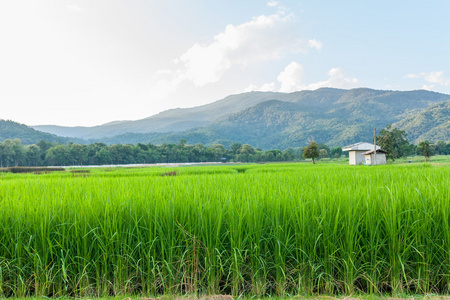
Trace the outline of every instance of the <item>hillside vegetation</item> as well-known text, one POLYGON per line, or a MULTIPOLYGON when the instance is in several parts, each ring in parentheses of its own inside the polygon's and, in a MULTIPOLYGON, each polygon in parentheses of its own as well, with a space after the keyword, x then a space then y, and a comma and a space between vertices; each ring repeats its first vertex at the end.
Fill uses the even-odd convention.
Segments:
POLYGON ((102 142, 107 144, 148 143, 160 144, 165 143, 175 143, 184 138, 191 144, 201 143, 208 145, 219 143, 228 146, 234 142, 247 143, 265 149, 296 147, 303 146, 307 143, 307 139, 312 136, 319 142, 334 146, 341 146, 355 142, 372 140, 373 127, 381 129, 390 124, 406 131, 411 141, 416 143, 426 139, 450 141, 449 95, 422 90, 401 92, 397 91, 386 91, 363 88, 348 90, 329 88, 324 88, 313 91, 303 91, 291 93, 255 92, 232 95, 207 105, 191 108, 169 110, 142 120, 132 121, 120 121, 92 127, 33 126, 36 129, 63 136, 88 139, 88 142, 102 142))
POLYGON ((443 102, 433 105, 419 113, 415 114, 400 121, 394 124, 394 126, 402 129, 409 133, 409 137, 411 142, 417 143, 424 140, 436 141, 439 140, 448 140, 450 132, 450 101, 443 102))
POLYGON ((37 144, 41 140, 50 141, 48 142, 67 143, 68 139, 52 134, 47 133, 36 130, 26 125, 15 122, 8 120, 4 120, 0 119, 0 141, 3 141, 7 139, 14 139, 19 138, 23 144, 37 144))
POLYGON ((175 143, 184 137, 190 143, 197 143, 212 144, 219 143, 227 146, 234 142, 248 143, 264 149, 276 148, 282 149, 307 145, 307 138, 312 137, 318 141, 333 146, 341 146, 361 141, 371 141, 374 126, 380 130, 388 124, 395 123, 398 128, 406 131, 413 142, 418 142, 424 139, 450 141, 448 108, 450 96, 424 91, 400 92, 390 92, 365 89, 358 89, 349 91, 332 89, 321 89, 313 92, 302 92, 278 95, 282 100, 267 100, 204 126, 180 132, 136 134, 128 134, 102 139, 106 143, 136 143, 142 141, 157 143, 175 143), (420 125, 416 126, 411 125, 417 118, 426 120, 427 126, 420 125))

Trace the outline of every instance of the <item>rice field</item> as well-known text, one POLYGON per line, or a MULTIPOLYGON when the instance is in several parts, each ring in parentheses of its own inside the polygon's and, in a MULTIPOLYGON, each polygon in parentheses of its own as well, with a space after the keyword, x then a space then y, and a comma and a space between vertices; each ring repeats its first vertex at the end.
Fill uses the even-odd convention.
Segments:
POLYGON ((0 173, 0 297, 52 296, 101 297, 120 295, 202 295, 225 294, 251 296, 283 296, 324 294, 345 295, 357 293, 380 294, 448 293, 450 288, 450 166, 446 164, 435 166, 428 164, 388 165, 372 167, 328 164, 316 165, 298 164, 237 165, 167 168, 124 168, 36 174, 20 174, 0 173))

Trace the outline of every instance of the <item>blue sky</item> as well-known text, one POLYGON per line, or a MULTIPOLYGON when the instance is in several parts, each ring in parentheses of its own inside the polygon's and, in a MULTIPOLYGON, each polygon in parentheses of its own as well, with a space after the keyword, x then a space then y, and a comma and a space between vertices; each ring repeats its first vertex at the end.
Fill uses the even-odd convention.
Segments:
POLYGON ((170 108, 198 106, 218 100, 228 95, 256 90, 289 92, 327 87, 346 88, 367 87, 376 89, 399 90, 425 89, 450 94, 450 64, 448 60, 450 45, 449 1, 315 1, 155 0, 118 1, 114 0, 19 0, 0 2, 0 117, 31 125, 53 124, 72 126, 91 126, 117 120, 134 120, 144 118, 170 108))

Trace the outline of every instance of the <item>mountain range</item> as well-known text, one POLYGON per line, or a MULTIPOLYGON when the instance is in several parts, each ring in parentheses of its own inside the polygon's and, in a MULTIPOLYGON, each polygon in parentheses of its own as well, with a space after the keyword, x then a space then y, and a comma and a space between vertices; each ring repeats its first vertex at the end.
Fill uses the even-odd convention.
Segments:
POLYGON ((80 142, 82 138, 86 143, 103 142, 108 144, 121 143, 151 143, 155 144, 168 143, 176 143, 185 138, 189 144, 202 143, 206 145, 220 143, 227 147, 234 142, 247 143, 263 149, 280 149, 304 146, 311 137, 318 142, 334 146, 341 146, 361 141, 371 141, 374 127, 379 131, 389 124, 406 131, 411 142, 416 143, 425 139, 433 141, 441 140, 450 141, 450 95, 423 90, 409 91, 388 91, 363 88, 347 90, 331 88, 323 88, 313 91, 302 91, 291 93, 263 92, 254 92, 232 95, 209 104, 191 108, 180 108, 168 110, 141 120, 131 121, 118 121, 92 127, 66 127, 50 125, 33 126, 33 129, 80 142))

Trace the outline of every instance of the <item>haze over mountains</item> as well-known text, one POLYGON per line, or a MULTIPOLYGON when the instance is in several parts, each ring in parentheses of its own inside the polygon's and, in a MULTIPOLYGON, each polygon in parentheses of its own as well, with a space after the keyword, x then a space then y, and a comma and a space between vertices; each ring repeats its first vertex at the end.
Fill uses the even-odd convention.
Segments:
POLYGON ((190 144, 200 143, 209 144, 220 143, 227 147, 233 142, 247 143, 265 149, 294 147, 303 146, 311 136, 318 142, 334 146, 340 146, 361 141, 371 141, 374 126, 379 130, 390 124, 407 132, 410 142, 416 143, 425 139, 450 141, 450 95, 443 94, 422 90, 402 92, 377 90, 362 88, 347 90, 331 88, 322 88, 314 91, 303 91, 291 93, 261 92, 252 92, 229 96, 213 103, 193 108, 171 109, 141 120, 133 121, 119 121, 92 127, 65 127, 49 125, 33 126, 34 129, 60 136, 85 140, 90 143, 95 142, 104 142, 108 144, 121 143, 177 143, 184 138, 190 144))
POLYGON ((38 130, 68 137, 78 137, 88 139, 96 139, 113 136, 126 133, 177 132, 198 127, 204 126, 231 114, 239 112, 249 107, 268 100, 277 98, 277 94, 284 95, 279 93, 265 92, 255 92, 230 96, 206 105, 190 108, 182 108, 171 109, 149 117, 144 119, 133 121, 118 121, 92 127, 66 127, 50 125, 34 126, 32 127, 38 130))

